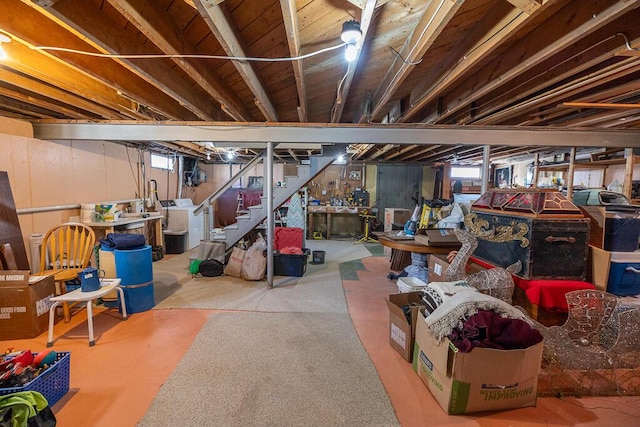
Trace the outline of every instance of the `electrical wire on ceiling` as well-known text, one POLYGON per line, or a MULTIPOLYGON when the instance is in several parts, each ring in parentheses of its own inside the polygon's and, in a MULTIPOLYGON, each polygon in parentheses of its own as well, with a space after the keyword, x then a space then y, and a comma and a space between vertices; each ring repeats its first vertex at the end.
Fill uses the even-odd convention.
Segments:
POLYGON ((420 64, 423 60, 423 58, 417 61, 413 61, 413 62, 406 59, 395 49, 394 50, 393 46, 389 46, 390 49, 404 64, 409 65, 416 65, 420 64))
POLYGON ((246 61, 267 62, 276 62, 295 61, 305 59, 323 53, 343 47, 347 43, 342 43, 338 45, 322 49, 306 54, 294 57, 259 58, 257 57, 242 57, 215 55, 199 54, 118 54, 98 53, 60 47, 46 46, 31 46, 31 50, 46 51, 55 51, 71 53, 94 57, 104 58, 125 59, 148 59, 171 58, 215 59, 224 60, 246 61))

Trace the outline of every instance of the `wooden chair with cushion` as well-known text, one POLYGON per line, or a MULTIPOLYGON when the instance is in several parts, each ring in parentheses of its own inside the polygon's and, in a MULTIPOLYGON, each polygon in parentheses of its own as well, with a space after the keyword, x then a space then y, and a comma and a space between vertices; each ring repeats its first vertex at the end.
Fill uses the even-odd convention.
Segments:
MULTIPOLYGON (((78 273, 89 265, 96 240, 93 229, 82 223, 69 222, 53 228, 46 233, 42 240, 40 262, 40 274, 53 274, 56 285, 56 294, 61 295, 67 293, 66 282, 78 278, 78 273)), ((65 323, 70 321, 70 307, 68 303, 63 302, 63 311, 65 323)))

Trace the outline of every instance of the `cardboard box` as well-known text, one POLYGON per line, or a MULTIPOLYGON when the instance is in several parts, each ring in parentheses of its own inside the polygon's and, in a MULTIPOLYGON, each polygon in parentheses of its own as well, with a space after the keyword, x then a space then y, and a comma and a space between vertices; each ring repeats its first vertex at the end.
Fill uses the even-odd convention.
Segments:
POLYGON ((420 233, 416 234, 415 239, 416 242, 427 246, 445 246, 460 247, 460 243, 455 234, 454 229, 447 229, 443 228, 441 229, 423 229, 420 233))
POLYGON ((0 272, 0 340, 33 338, 48 330, 49 310, 52 304, 50 300, 55 294, 55 285, 53 276, 30 276, 30 270, 6 270, 0 272))
POLYGON ((385 208, 384 225, 384 231, 392 231, 393 224, 398 224, 404 226, 405 223, 411 219, 412 214, 412 210, 407 209, 395 208, 385 208))
MULTIPOLYGON (((409 209, 393 208, 385 208, 384 222, 383 227, 383 231, 387 232, 393 230, 393 225, 395 224, 404 226, 405 223, 410 220, 413 212, 409 209)), ((385 246, 383 249, 385 257, 391 258, 392 249, 385 246)))
MULTIPOLYGON (((428 258, 428 282, 445 282, 450 280, 444 277, 444 273, 450 264, 447 260, 446 255, 442 255, 430 254, 428 258)), ((485 268, 473 262, 468 262, 466 270, 468 274, 473 274, 483 270, 485 270, 485 268)))
POLYGON ((409 362, 412 360, 415 332, 415 327, 419 312, 419 306, 411 308, 411 323, 410 325, 402 309, 403 306, 413 303, 418 304, 422 304, 421 295, 421 291, 404 293, 390 295, 388 300, 386 301, 389 309, 389 343, 403 358, 409 362))
POLYGON ((450 414, 462 414, 475 412, 499 410, 531 406, 535 406, 537 397, 537 382, 542 360, 543 342, 523 350, 500 350, 484 348, 474 348, 470 353, 461 353, 446 337, 439 344, 431 333, 420 312, 417 319, 413 365, 415 371, 443 409, 450 414))

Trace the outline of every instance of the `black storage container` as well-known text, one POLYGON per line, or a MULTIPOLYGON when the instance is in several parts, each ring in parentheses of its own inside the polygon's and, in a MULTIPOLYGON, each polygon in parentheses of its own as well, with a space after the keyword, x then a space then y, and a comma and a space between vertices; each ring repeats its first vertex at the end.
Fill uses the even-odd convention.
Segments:
POLYGON ((299 277, 303 276, 306 270, 307 262, 309 253, 309 249, 303 249, 304 253, 302 254, 282 254, 278 252, 274 252, 273 259, 274 275, 279 276, 288 276, 299 277))
POLYGON ((185 230, 183 231, 163 231, 163 234, 165 242, 165 254, 181 254, 185 252, 187 239, 187 231, 185 230))

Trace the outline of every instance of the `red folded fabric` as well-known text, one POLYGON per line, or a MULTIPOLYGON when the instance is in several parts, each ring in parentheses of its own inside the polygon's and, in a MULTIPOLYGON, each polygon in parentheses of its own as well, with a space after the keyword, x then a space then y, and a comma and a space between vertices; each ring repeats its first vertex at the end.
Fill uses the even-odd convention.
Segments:
MULTIPOLYGON (((552 308, 568 310, 565 294, 570 291, 589 289, 596 289, 592 283, 582 281, 564 280, 541 280, 535 279, 527 280, 512 274, 515 285, 524 290, 530 302, 544 308, 552 308)), ((493 268, 494 266, 478 259, 471 257, 470 260, 485 268, 493 268)))
POLYGON ((279 252, 282 254, 296 254, 301 255, 304 253, 302 249, 297 247, 284 247, 279 250, 279 252))
POLYGON ((539 331, 533 328, 523 320, 503 317, 497 314, 492 310, 478 310, 478 313, 463 322, 463 327, 454 329, 448 337, 453 344, 462 352, 469 352, 476 347, 499 349, 503 350, 524 349, 541 342, 543 338, 539 331))

